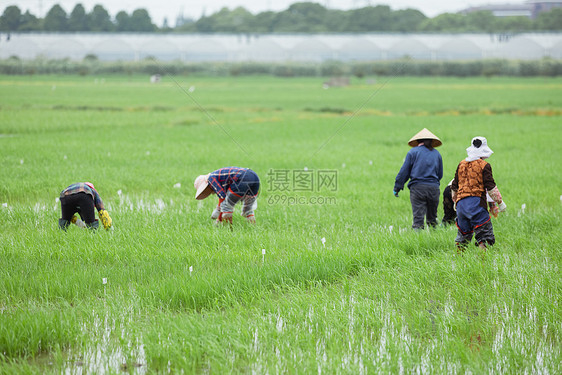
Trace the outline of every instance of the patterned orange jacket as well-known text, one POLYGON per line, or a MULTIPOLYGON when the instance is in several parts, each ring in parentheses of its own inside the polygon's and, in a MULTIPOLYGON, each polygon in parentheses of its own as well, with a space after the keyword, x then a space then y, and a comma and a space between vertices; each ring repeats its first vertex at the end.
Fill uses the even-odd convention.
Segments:
POLYGON ((451 188, 456 194, 456 202, 457 202, 464 198, 471 196, 480 197, 480 205, 487 210, 486 190, 490 191, 496 187, 496 184, 493 177, 491 165, 482 159, 478 159, 470 162, 465 160, 461 161, 458 166, 452 183, 451 188))

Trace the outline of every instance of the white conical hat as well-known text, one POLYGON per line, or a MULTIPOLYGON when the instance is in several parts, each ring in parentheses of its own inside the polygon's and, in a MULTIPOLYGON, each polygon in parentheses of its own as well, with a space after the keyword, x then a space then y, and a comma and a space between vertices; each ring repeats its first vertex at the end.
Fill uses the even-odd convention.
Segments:
POLYGON ((212 189, 209 184, 208 179, 209 174, 205 175, 201 175, 196 178, 194 182, 194 186, 196 190, 195 198, 199 200, 205 199, 207 197, 211 194, 212 190, 212 189))
POLYGON ((411 147, 415 147, 418 145, 418 141, 424 139, 432 139, 432 147, 437 147, 441 145, 442 145, 442 143, 440 139, 430 131, 426 128, 424 128, 410 139, 407 144, 411 146, 411 147))

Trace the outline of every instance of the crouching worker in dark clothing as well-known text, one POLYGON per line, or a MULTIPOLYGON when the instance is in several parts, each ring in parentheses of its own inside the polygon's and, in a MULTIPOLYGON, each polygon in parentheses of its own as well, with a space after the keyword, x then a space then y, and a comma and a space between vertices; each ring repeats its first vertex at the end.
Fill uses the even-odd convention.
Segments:
POLYGON ((75 183, 69 186, 60 193, 61 211, 61 217, 59 220, 59 227, 65 231, 72 222, 79 227, 86 227, 92 229, 98 229, 99 223, 95 216, 95 209, 97 209, 99 217, 105 229, 109 229, 112 225, 112 220, 105 208, 100 196, 92 184, 88 182, 83 182, 79 183, 75 183), (76 216, 77 212, 80 217, 76 216))
POLYGON ((453 181, 452 179, 451 181, 444 190, 442 195, 443 199, 442 201, 443 205, 443 209, 444 215, 442 221, 442 225, 446 226, 447 225, 455 224, 456 220, 455 220, 457 216, 455 208, 455 204, 452 198, 452 194, 451 185, 453 181))

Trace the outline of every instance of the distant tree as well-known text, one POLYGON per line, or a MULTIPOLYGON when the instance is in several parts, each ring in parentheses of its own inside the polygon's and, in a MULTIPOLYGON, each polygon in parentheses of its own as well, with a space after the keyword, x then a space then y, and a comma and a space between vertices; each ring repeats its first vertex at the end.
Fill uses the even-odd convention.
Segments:
POLYGON ((277 13, 270 11, 266 11, 257 14, 254 18, 253 24, 255 32, 270 33, 274 31, 275 25, 275 21, 277 17, 277 13))
POLYGON ((468 13, 465 17, 466 24, 465 22, 466 31, 473 32, 492 32, 496 31, 497 27, 497 17, 495 17, 491 11, 478 11, 476 12, 468 13))
POLYGON ((254 20, 254 16, 243 7, 238 7, 231 11, 227 8, 222 8, 219 12, 212 15, 214 32, 222 32, 245 33, 253 31, 252 27, 254 20))
POLYGON ((22 17, 21 10, 16 6, 8 6, 0 17, 0 31, 17 31, 21 25, 22 21, 22 17))
POLYGON ((229 21, 230 11, 227 7, 223 7, 217 12, 209 16, 212 26, 212 32, 231 32, 231 26, 229 21))
POLYGON ((91 12, 88 16, 89 20, 89 30, 99 32, 108 31, 114 31, 114 25, 111 21, 109 14, 103 6, 99 5, 95 5, 91 12))
POLYGON ((46 31, 52 31, 63 32, 68 30, 68 22, 67 15, 63 8, 59 4, 55 4, 47 13, 44 19, 43 28, 46 31))
POLYGON ((557 8, 548 12, 544 12, 539 14, 535 21, 535 28, 539 30, 558 31, 562 30, 562 8, 557 8))
POLYGON ((354 32, 383 31, 387 31, 392 30, 392 13, 390 7, 385 5, 380 5, 372 8, 371 6, 363 8, 351 10, 350 16, 348 19, 347 31, 354 32))
POLYGON ((531 20, 527 17, 523 16, 519 16, 515 17, 498 17, 495 23, 496 31, 509 32, 522 32, 529 31, 533 29, 533 24, 531 20))
POLYGON ((130 18, 128 14, 124 11, 119 11, 116 15, 115 19, 116 23, 115 27, 116 31, 121 32, 130 31, 130 18))
POLYGON ((231 11, 227 7, 223 7, 220 11, 207 17, 203 17, 198 21, 196 23, 196 30, 203 32, 231 32, 235 33, 244 32, 248 32, 252 30, 253 19, 253 15, 245 9, 241 7, 235 9, 231 11))
POLYGON ((203 16, 198 20, 196 21, 194 27, 195 31, 203 33, 211 33, 215 31, 214 27, 215 19, 211 17, 203 16))
POLYGON ((175 26, 174 31, 185 32, 196 32, 197 30, 196 21, 194 20, 190 20, 183 19, 179 20, 175 20, 177 21, 181 21, 175 26))
POLYGON ((407 32, 412 32, 417 30, 418 28, 427 18, 423 13, 417 10, 413 9, 407 9, 403 10, 399 10, 392 13, 392 18, 391 29, 388 31, 407 32))
POLYGON ((38 31, 43 29, 42 26, 42 22, 37 17, 33 15, 28 11, 22 15, 21 21, 22 19, 21 24, 19 28, 19 31, 38 31))
POLYGON ((328 10, 324 17, 324 24, 326 28, 329 32, 344 32, 348 31, 346 28, 349 23, 350 13, 351 12, 339 10, 328 10))
MULTIPOLYGON (((175 31, 212 33, 216 32, 237 33, 264 33, 287 32, 315 33, 320 32, 411 32, 419 31, 442 32, 518 32, 534 30, 562 31, 562 9, 558 8, 548 12, 543 12, 534 20, 524 17, 495 17, 489 10, 465 14, 444 13, 430 19, 416 9, 408 9, 393 11, 386 5, 370 6, 346 11, 327 8, 320 4, 311 2, 298 2, 289 6, 286 10, 278 12, 267 11, 254 15, 241 6, 231 10, 225 7, 213 14, 207 16, 203 15, 199 20, 179 20, 173 30, 166 19, 160 31, 175 31)), ((90 13, 86 13, 83 4, 77 3, 69 16, 58 4, 50 9, 42 21, 27 11, 22 15, 18 6, 8 6, 0 17, 0 31, 85 31, 152 32, 160 29, 152 22, 147 9, 137 9, 130 15, 123 11, 118 12, 114 22, 105 8, 101 5, 96 5, 90 13)))
POLYGON ((156 27, 152 23, 151 19, 146 9, 137 9, 132 12, 130 19, 129 18, 130 31, 145 32, 155 31, 156 27))
MULTIPOLYGON (((392 11, 390 7, 385 5, 371 6, 347 11, 328 9, 320 4, 309 2, 299 2, 293 4, 283 11, 277 12, 268 11, 260 13, 254 16, 243 8, 237 8, 232 11, 226 8, 207 16, 203 15, 199 20, 191 23, 177 22, 175 31, 208 33, 217 32, 228 32, 241 33, 256 32, 260 33, 293 32, 311 33, 318 32, 406 32, 426 31, 437 32, 486 32, 524 30, 529 30, 533 25, 529 19, 525 18, 510 17, 506 18, 496 17, 489 11, 471 13, 467 15, 448 13, 441 14, 433 18, 428 18, 421 12, 415 9, 408 9, 392 11)), ((542 14, 535 27, 541 30, 562 30, 561 14, 556 12, 551 15, 542 14)))
POLYGON ((460 14, 445 13, 432 18, 428 19, 421 23, 419 30, 422 31, 431 31, 454 32, 465 31, 466 27, 466 18, 464 15, 460 14))
POLYGON ((68 31, 88 31, 88 18, 85 9, 83 5, 79 3, 75 6, 70 15, 68 21, 68 31))
POLYGON ((324 21, 327 11, 327 9, 321 5, 314 3, 303 2, 292 4, 288 9, 279 13, 275 23, 275 31, 280 32, 319 32, 328 31, 324 25, 324 21))
POLYGON ((231 25, 233 26, 234 32, 239 33, 244 33, 253 32, 255 29, 255 16, 243 7, 237 7, 231 12, 229 17, 231 25))

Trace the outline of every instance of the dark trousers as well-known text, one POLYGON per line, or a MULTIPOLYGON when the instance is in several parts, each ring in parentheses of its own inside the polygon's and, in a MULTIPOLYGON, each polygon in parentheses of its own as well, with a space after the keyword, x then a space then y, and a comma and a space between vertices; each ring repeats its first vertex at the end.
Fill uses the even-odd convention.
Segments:
POLYGON ((424 229, 424 217, 425 217, 427 224, 433 226, 433 227, 437 225, 437 212, 440 195, 440 190, 438 186, 423 184, 415 184, 410 187, 410 197, 413 215, 413 223, 412 227, 415 229, 424 229))
POLYGON ((86 224, 90 224, 95 222, 95 210, 94 201, 91 195, 83 192, 78 193, 65 196, 60 199, 61 205, 61 211, 62 219, 69 221, 71 220, 75 213, 79 213, 80 217, 86 224))

